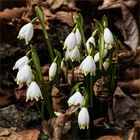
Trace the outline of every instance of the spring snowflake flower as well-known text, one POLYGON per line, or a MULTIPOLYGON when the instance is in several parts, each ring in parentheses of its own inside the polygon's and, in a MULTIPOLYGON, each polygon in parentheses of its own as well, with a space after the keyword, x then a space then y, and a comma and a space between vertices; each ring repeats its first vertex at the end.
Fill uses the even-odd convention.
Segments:
POLYGON ((86 44, 86 48, 89 53, 91 48, 90 46, 90 42, 93 46, 96 46, 94 37, 91 36, 87 41, 86 44))
POLYGON ((27 56, 23 56, 23 57, 16 61, 15 66, 14 64, 13 70, 16 69, 20 70, 20 69, 26 65, 29 61, 29 58, 27 56))
POLYGON ((80 53, 78 47, 79 46, 75 46, 75 47, 69 54, 70 59, 73 61, 79 61, 80 59, 80 53))
POLYGON ((64 45, 64 50, 65 48, 69 51, 70 51, 75 47, 76 43, 76 37, 74 32, 71 32, 67 37, 65 40, 64 45))
POLYGON ((20 39, 25 39, 27 45, 29 43, 33 36, 34 31, 33 26, 33 24, 31 23, 27 23, 29 24, 24 25, 19 32, 18 37, 20 39))
POLYGON ((56 74, 57 70, 57 63, 55 62, 53 62, 49 69, 49 80, 52 81, 52 80, 56 74))
POLYGON ((85 77, 89 72, 90 74, 91 75, 95 74, 96 68, 96 66, 92 56, 88 55, 82 62, 80 65, 79 69, 83 74, 84 72, 85 77))
POLYGON ((35 81, 32 81, 30 85, 27 90, 26 95, 26 101, 36 99, 34 100, 38 101, 40 97, 42 100, 42 94, 40 89, 38 85, 35 81))
POLYGON ((88 130, 89 126, 89 115, 88 111, 86 107, 83 107, 80 111, 78 115, 78 121, 79 127, 80 129, 84 129, 87 128, 88 130))
MULTIPOLYGON (((94 59, 95 62, 98 62, 100 58, 99 56, 99 52, 95 54, 94 59)), ((107 49, 104 49, 103 59, 107 54, 108 53, 107 49)))
POLYGON ((78 49, 81 45, 82 40, 80 32, 78 28, 76 28, 75 36, 76 38, 76 44, 78 47, 78 49))
POLYGON ((74 105, 80 104, 80 106, 82 106, 84 98, 83 97, 79 91, 76 92, 70 97, 68 101, 67 101, 69 106, 74 105))
POLYGON ((104 39, 105 43, 111 44, 115 43, 114 42, 113 36, 111 32, 108 28, 105 28, 104 31, 104 39))
POLYGON ((27 85, 29 85, 31 81, 32 77, 31 67, 28 65, 26 65, 23 67, 18 71, 16 79, 17 83, 17 84, 21 84, 25 82, 26 82, 27 85))

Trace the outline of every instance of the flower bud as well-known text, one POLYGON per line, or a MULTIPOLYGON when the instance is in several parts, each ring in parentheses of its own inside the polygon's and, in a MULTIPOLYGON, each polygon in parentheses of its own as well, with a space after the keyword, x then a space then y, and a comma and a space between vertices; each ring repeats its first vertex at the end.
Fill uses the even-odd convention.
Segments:
POLYGON ((111 32, 108 28, 105 28, 104 31, 104 39, 105 43, 111 44, 115 43, 114 42, 113 36, 111 32))
POLYGON ((55 62, 53 62, 49 69, 49 80, 52 81, 52 80, 56 74, 57 70, 57 63, 55 62))
MULTIPOLYGON (((100 58, 99 56, 99 52, 95 54, 94 59, 95 62, 98 62, 100 58)), ((107 49, 104 49, 103 59, 107 54, 108 53, 107 49)))
POLYGON ((107 58, 103 64, 103 66, 105 70, 106 72, 109 66, 109 59, 107 58))
POLYGON ((82 40, 80 32, 78 28, 76 28, 75 36, 76 38, 76 44, 78 47, 78 49, 81 45, 82 40))

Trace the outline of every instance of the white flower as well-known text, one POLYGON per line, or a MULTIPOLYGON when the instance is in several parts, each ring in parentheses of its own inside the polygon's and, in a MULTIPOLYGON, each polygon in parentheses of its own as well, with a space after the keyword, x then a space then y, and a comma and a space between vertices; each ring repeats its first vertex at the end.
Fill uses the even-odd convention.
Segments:
POLYGON ((65 40, 64 45, 64 50, 66 47, 68 51, 70 51, 74 48, 76 44, 76 40, 75 33, 71 32, 67 37, 65 40))
POLYGON ((92 74, 95 74, 96 68, 96 66, 92 56, 87 56, 82 62, 80 65, 79 69, 83 74, 84 72, 85 77, 89 72, 92 76, 92 74))
MULTIPOLYGON (((95 62, 98 62, 100 58, 99 56, 99 52, 95 54, 94 59, 95 62)), ((108 53, 107 49, 104 49, 103 59, 107 54, 108 53)))
POLYGON ((27 23, 29 24, 24 25, 19 32, 18 37, 20 39, 25 39, 26 43, 27 45, 31 39, 32 39, 34 31, 33 26, 33 24, 31 23, 27 23))
POLYGON ((74 105, 80 104, 80 106, 82 106, 84 98, 83 97, 79 91, 76 92, 70 97, 68 101, 67 101, 69 106, 74 105))
POLYGON ((115 43, 114 42, 113 36, 111 32, 108 28, 105 28, 104 31, 104 39, 105 43, 111 44, 115 43))
POLYGON ((28 63, 29 59, 27 56, 23 56, 23 57, 16 61, 15 66, 14 64, 13 70, 16 69, 20 70, 20 69, 26 65, 28 63))
POLYGON ((103 64, 103 66, 105 70, 106 72, 109 66, 109 59, 107 58, 103 64))
POLYGON ((93 46, 96 46, 94 37, 91 36, 87 41, 86 44, 86 48, 89 53, 91 48, 90 46, 90 42, 93 46))
POLYGON ((40 89, 38 85, 34 80, 32 83, 31 81, 31 83, 27 90, 26 95, 26 101, 36 99, 34 100, 38 101, 40 97, 42 100, 42 94, 40 89))
POLYGON ((88 130, 89 126, 89 114, 87 108, 83 107, 80 111, 78 115, 78 120, 79 128, 82 129, 83 129, 87 128, 88 130))
POLYGON ((79 50, 77 46, 75 46, 75 47, 69 54, 70 59, 73 61, 79 61, 80 59, 80 54, 79 50))
POLYGON ((49 69, 49 80, 51 81, 54 77, 56 75, 57 69, 57 63, 55 62, 53 62, 49 69))
POLYGON ((18 71, 16 79, 17 83, 17 84, 21 84, 25 82, 28 84, 26 85, 29 85, 31 81, 32 77, 31 67, 28 65, 26 65, 23 67, 18 71))
POLYGON ((75 36, 76 38, 76 44, 78 47, 78 49, 81 45, 82 40, 80 32, 78 28, 76 28, 75 36))

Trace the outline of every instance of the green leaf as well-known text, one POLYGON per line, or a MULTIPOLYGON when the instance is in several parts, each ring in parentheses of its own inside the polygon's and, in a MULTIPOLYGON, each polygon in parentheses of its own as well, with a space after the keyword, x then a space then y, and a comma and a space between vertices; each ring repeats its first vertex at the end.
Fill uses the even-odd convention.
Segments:
POLYGON ((98 30, 97 28, 94 32, 93 30, 92 37, 96 37, 95 36, 98 30))
POLYGON ((104 38, 103 33, 100 33, 99 39, 100 38, 99 51, 99 59, 100 57, 99 62, 99 69, 102 70, 103 61, 104 49, 104 44, 105 46, 104 42, 104 38))
POLYGON ((98 20, 94 19, 95 24, 96 28, 100 30, 102 33, 103 31, 103 26, 102 25, 98 20))
POLYGON ((54 48, 55 55, 57 56, 57 60, 58 68, 58 74, 60 74, 61 68, 61 62, 62 58, 61 54, 58 50, 54 48))
POLYGON ((104 15, 102 19, 102 24, 104 27, 105 28, 109 27, 108 26, 108 20, 106 16, 104 15))
POLYGON ((41 7, 37 6, 35 8, 36 14, 38 18, 43 29, 45 29, 46 28, 44 20, 43 11, 41 7))
POLYGON ((70 94, 71 97, 72 95, 74 92, 74 90, 75 92, 77 88, 82 84, 84 83, 82 82, 80 82, 76 84, 72 87, 70 94))

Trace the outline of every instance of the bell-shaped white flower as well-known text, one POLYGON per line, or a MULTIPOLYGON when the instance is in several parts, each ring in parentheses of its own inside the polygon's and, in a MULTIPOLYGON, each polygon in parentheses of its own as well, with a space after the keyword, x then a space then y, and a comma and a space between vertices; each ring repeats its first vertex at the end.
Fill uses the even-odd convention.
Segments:
POLYGON ((104 61, 103 66, 105 70, 106 72, 109 66, 109 59, 108 58, 104 61))
POLYGON ((71 32, 67 37, 65 40, 64 45, 64 50, 66 47, 68 51, 70 51, 74 48, 76 44, 76 40, 75 33, 73 32, 71 32))
POLYGON ((82 62, 80 65, 79 69, 83 74, 84 72, 85 77, 89 72, 90 74, 91 75, 95 74, 96 68, 96 66, 92 56, 88 55, 82 62))
POLYGON ((77 46, 75 46, 75 47, 69 54, 70 59, 73 61, 79 61, 80 59, 80 54, 79 50, 77 46))
POLYGON ((20 39, 25 39, 27 45, 29 43, 33 36, 34 31, 33 26, 33 24, 31 23, 27 23, 29 24, 24 25, 19 32, 18 37, 20 39))
POLYGON ((93 46, 96 46, 94 37, 91 36, 87 41, 86 44, 86 48, 89 53, 91 48, 90 46, 90 42, 93 46))
MULTIPOLYGON (((94 59, 95 62, 98 62, 100 58, 99 53, 99 52, 95 54, 94 59)), ((107 55, 108 52, 107 49, 104 49, 103 58, 107 55)))
POLYGON ((83 97, 79 91, 76 92, 70 97, 68 101, 67 101, 69 106, 74 105, 80 104, 80 106, 82 106, 84 99, 83 97))
POLYGON ((78 49, 81 45, 82 40, 81 35, 81 34, 78 28, 76 28, 75 36, 76 38, 76 44, 78 47, 78 49))
POLYGON ((31 67, 28 65, 26 65, 23 67, 18 71, 16 79, 17 83, 17 84, 21 84, 25 82, 26 82, 27 85, 29 85, 32 79, 32 74, 31 67))
POLYGON ((88 130, 89 126, 89 118, 90 120, 89 115, 87 108, 85 107, 83 107, 80 111, 78 115, 78 121, 79 127, 80 129, 84 129, 87 128, 88 130))
POLYGON ((40 97, 42 100, 42 94, 40 88, 36 82, 34 81, 33 80, 27 90, 26 95, 26 101, 31 100, 31 102, 34 98, 37 102, 38 101, 40 97))
POLYGON ((111 44, 115 43, 114 42, 113 36, 111 32, 108 28, 105 28, 104 31, 104 39, 105 43, 111 44))
POLYGON ((23 56, 23 57, 17 60, 13 68, 13 70, 16 69, 20 70, 20 69, 26 65, 29 61, 29 58, 27 56, 23 56))
POLYGON ((50 67, 49 70, 49 80, 51 81, 54 77, 56 75, 57 69, 57 63, 55 62, 53 62, 50 67))

